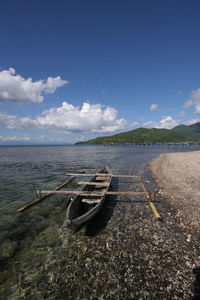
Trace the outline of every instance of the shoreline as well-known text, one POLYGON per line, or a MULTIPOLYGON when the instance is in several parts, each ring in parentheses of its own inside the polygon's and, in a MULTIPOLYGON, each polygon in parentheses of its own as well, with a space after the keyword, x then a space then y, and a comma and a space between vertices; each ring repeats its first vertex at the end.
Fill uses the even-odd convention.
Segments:
POLYGON ((195 151, 193 152, 185 152, 162 154, 157 158, 151 161, 149 165, 150 170, 157 183, 160 190, 160 193, 173 208, 177 211, 177 215, 185 228, 192 230, 199 231, 200 221, 199 214, 200 216, 200 176, 199 178, 200 170, 200 151, 195 151))

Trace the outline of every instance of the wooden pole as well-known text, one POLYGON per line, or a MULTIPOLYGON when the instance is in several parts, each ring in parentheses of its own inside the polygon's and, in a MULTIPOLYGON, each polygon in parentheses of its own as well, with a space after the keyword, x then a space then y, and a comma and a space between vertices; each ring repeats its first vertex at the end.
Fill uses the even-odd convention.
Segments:
POLYGON ((67 181, 57 187, 53 190, 48 192, 48 194, 35 200, 34 200, 23 206, 18 209, 17 208, 17 212, 21 212, 36 204, 45 199, 51 195, 55 194, 54 193, 68 184, 73 180, 75 179, 75 176, 71 178, 67 181))
POLYGON ((112 177, 125 178, 141 178, 141 176, 131 175, 119 175, 121 174, 117 175, 118 174, 114 175, 113 173, 112 177))
POLYGON ((144 184, 144 183, 142 180, 140 184, 142 189, 145 193, 145 195, 147 199, 147 201, 150 207, 151 208, 154 215, 157 219, 161 219, 161 217, 156 208, 153 202, 152 201, 152 194, 155 195, 155 193, 149 192, 144 184))
POLYGON ((90 174, 82 173, 84 174, 80 173, 67 173, 64 175, 69 176, 84 176, 82 177, 86 176, 84 177, 96 176, 111 177, 127 178, 141 178, 141 176, 131 175, 119 175, 121 174, 117 175, 111 174, 105 173, 107 174, 102 173, 90 174))
POLYGON ((68 194, 86 196, 96 196, 113 195, 145 195, 145 193, 143 192, 117 192, 111 191, 103 192, 99 192, 81 191, 72 191, 68 190, 64 191, 55 191, 43 190, 39 190, 38 193, 45 194, 50 194, 48 193, 57 194, 68 194))
POLYGON ((110 185, 110 183, 106 182, 101 182, 103 183, 99 182, 84 182, 80 181, 82 182, 77 182, 77 184, 82 185, 98 186, 104 186, 105 187, 110 185))
POLYGON ((88 173, 89 174, 85 173, 67 173, 64 175, 69 176, 84 176, 82 177, 86 176, 84 177, 97 176, 110 177, 113 175, 111 174, 105 173, 107 174, 101 173, 90 174, 88 173))

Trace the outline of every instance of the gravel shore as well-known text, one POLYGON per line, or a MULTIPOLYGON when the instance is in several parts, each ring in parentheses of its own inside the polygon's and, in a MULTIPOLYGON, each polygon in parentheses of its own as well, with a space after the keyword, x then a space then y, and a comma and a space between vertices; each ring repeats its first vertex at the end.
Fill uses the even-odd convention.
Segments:
POLYGON ((161 193, 173 207, 177 210, 179 217, 184 225, 189 229, 196 230, 199 234, 200 222, 200 164, 200 151, 196 151, 197 152, 178 153, 162 154, 156 159, 151 162, 150 167, 152 172, 155 177, 158 184, 161 190, 161 193))

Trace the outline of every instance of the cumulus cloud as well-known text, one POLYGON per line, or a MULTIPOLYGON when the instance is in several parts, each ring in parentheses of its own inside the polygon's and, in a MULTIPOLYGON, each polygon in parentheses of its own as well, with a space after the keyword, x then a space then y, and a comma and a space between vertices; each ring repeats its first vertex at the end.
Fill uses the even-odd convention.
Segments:
POLYGON ((200 119, 192 119, 187 121, 186 120, 185 125, 190 125, 194 124, 198 122, 200 122, 200 119))
POLYGON ((35 127, 35 121, 30 118, 26 117, 22 117, 20 118, 15 115, 11 115, 4 113, 0 113, 0 124, 4 126, 9 129, 13 129, 22 130, 26 128, 33 127, 35 127))
POLYGON ((158 122, 150 121, 143 123, 144 126, 150 128, 160 128, 169 129, 173 128, 181 123, 180 122, 179 120, 174 120, 171 116, 167 116, 165 117, 158 122))
POLYGON ((0 141, 14 142, 17 141, 29 141, 32 139, 29 137, 20 137, 14 136, 8 137, 0 136, 0 141))
POLYGON ((0 113, 0 123, 4 126, 9 129, 16 129, 37 128, 53 132, 74 133, 72 132, 97 133, 104 133, 113 132, 121 130, 125 128, 126 122, 124 119, 117 119, 117 110, 111 107, 105 107, 99 104, 95 104, 83 103, 82 107, 77 107, 70 104, 66 102, 63 102, 61 107, 52 108, 43 112, 42 115, 34 119, 26 117, 18 117, 15 115, 9 115, 4 113, 0 113))
POLYGON ((200 88, 192 91, 189 99, 184 105, 186 108, 192 106, 196 107, 195 108, 194 114, 198 114, 196 115, 200 114, 200 88))
POLYGON ((26 79, 21 76, 16 74, 15 69, 10 68, 7 70, 0 71, 0 102, 7 101, 19 103, 17 102, 35 102, 39 103, 43 101, 44 97, 41 95, 44 93, 54 93, 57 88, 62 86, 68 83, 66 80, 62 80, 60 76, 56 77, 48 77, 46 81, 44 80, 33 81, 31 77, 26 79))
POLYGON ((150 111, 157 110, 158 109, 158 105, 156 104, 152 104, 149 109, 150 111))

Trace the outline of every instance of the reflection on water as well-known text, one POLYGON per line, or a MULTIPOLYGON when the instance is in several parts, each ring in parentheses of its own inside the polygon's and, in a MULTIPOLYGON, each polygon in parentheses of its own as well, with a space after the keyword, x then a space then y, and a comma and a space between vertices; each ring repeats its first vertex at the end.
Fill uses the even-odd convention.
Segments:
MULTIPOLYGON (((40 293, 46 277, 51 282, 54 275, 49 271, 52 263, 58 262, 60 257, 67 248, 69 258, 74 252, 73 243, 77 244, 82 233, 81 230, 77 235, 73 235, 69 232, 63 232, 62 225, 65 216, 67 197, 59 195, 50 197, 39 204, 21 213, 16 213, 17 208, 35 199, 35 191, 39 189, 51 189, 66 181, 65 172, 79 172, 94 173, 107 166, 116 174, 127 174, 144 175, 146 179, 150 178, 147 169, 147 163, 161 153, 179 151, 198 150, 198 147, 189 149, 183 146, 129 147, 78 146, 38 146, 36 147, 0 147, 0 163, 1 167, 0 182, 0 254, 0 290, 4 300, 8 298, 17 299, 26 298, 35 292, 40 300, 40 293), (48 277, 44 276, 48 268, 48 277)), ((104 235, 106 226, 112 216, 116 201, 111 197, 95 220, 91 221, 83 230, 85 235, 91 238, 96 235, 104 235)), ((119 189, 116 179, 113 183, 115 189, 119 189)), ((72 183, 70 189, 77 188, 76 183, 72 183)), ((95 242, 99 244, 102 239, 98 238, 95 242)), ((124 189, 122 184, 120 190, 124 189)))

